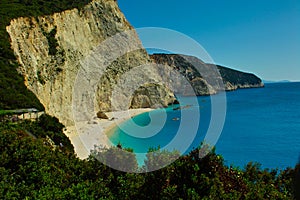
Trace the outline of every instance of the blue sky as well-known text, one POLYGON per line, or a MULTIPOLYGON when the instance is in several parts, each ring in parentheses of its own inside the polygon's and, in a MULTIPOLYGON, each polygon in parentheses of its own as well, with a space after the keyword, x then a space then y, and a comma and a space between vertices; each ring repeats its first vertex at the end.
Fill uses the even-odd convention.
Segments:
POLYGON ((192 0, 188 1, 162 0, 118 0, 118 4, 128 20, 135 28, 150 27, 159 27, 166 28, 181 32, 194 39, 203 46, 216 63, 232 68, 254 73, 265 80, 300 80, 300 0, 253 0, 249 1, 239 0, 192 0))

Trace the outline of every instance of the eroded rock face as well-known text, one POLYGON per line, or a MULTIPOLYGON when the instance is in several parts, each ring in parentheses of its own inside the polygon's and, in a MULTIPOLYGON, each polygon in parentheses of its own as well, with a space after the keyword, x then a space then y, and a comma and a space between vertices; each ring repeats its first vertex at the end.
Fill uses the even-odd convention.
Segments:
POLYGON ((166 90, 164 86, 157 84, 148 84, 137 89, 134 94, 131 103, 131 108, 148 108, 150 107, 155 109, 158 108, 165 107, 171 103, 175 103, 174 97, 171 92, 171 91, 166 90), (160 98, 160 97, 164 97, 165 98, 160 98))
MULTIPOLYGON (((199 96, 210 95, 215 94, 221 91, 230 91, 235 90, 241 88, 250 88, 263 87, 264 85, 261 79, 256 76, 256 75, 235 70, 228 68, 222 66, 209 64, 205 63, 196 57, 183 55, 173 54, 155 54, 150 56, 155 63, 163 65, 170 66, 170 70, 176 71, 180 73, 188 82, 184 84, 188 84, 193 88, 193 94, 199 96)), ((183 89, 174 92, 186 95, 192 95, 183 89)), ((178 87, 183 84, 182 81, 177 83, 178 87)))
MULTIPOLYGON (((75 100, 84 101, 89 98, 94 98, 92 106, 95 112, 102 111, 110 111, 114 109, 111 105, 111 97, 114 87, 122 75, 137 66, 142 65, 150 61, 149 57, 143 48, 135 32, 118 8, 117 3, 113 0, 95 0, 80 10, 76 9, 69 10, 49 16, 43 16, 35 18, 20 18, 12 20, 7 30, 11 38, 11 45, 20 64, 19 71, 25 78, 25 85, 34 92, 44 106, 47 113, 56 117, 66 125, 72 125, 74 121, 72 113, 73 91, 79 89, 74 87, 75 81, 79 71, 83 72, 86 77, 82 82, 82 86, 90 83, 89 87, 94 96, 82 94, 83 98, 75 100), (97 67, 92 68, 95 72, 85 69, 89 56, 98 56, 97 67), (129 32, 123 36, 124 39, 113 43, 104 43, 110 38, 115 35, 125 31, 129 32), (112 54, 119 55, 113 60, 112 54), (97 54, 98 49, 101 53, 97 54)), ((161 103, 167 104, 174 100, 174 95, 167 89, 159 88, 159 91, 153 91, 157 95, 162 95, 149 102, 154 104, 161 103)), ((157 82, 160 78, 158 73, 154 70, 149 69, 148 76, 142 78, 150 82, 157 82)), ((139 102, 134 100, 127 107, 138 107, 139 102)), ((124 94, 124 98, 134 99, 131 96, 124 94)), ((77 105, 84 105, 80 101, 77 105)), ((81 86, 77 81, 77 87, 81 86)), ((144 94, 140 98, 145 99, 144 94)), ((158 89, 153 86, 152 89, 158 89)))
POLYGON ((195 95, 199 96, 204 95, 210 95, 215 94, 222 89, 223 86, 221 77, 219 73, 214 68, 210 67, 203 62, 199 59, 195 57, 183 55, 171 54, 155 54, 150 56, 155 63, 163 65, 169 66, 169 70, 173 72, 179 72, 184 79, 179 80, 178 78, 174 78, 172 81, 176 89, 175 93, 178 93, 187 96, 195 95), (188 86, 192 88, 191 90, 187 90, 188 86))

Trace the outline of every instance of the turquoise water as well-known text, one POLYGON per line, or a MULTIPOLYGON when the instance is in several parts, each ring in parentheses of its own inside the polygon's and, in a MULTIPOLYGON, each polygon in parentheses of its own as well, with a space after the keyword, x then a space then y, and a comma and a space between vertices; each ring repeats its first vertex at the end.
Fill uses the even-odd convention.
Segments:
MULTIPOLYGON (((227 109, 225 123, 219 139, 216 145, 216 151, 222 155, 228 165, 232 164, 239 167, 244 167, 248 162, 252 161, 261 163, 263 168, 276 168, 283 169, 287 167, 293 167, 297 162, 300 154, 300 83, 278 83, 274 84, 266 84, 265 88, 253 89, 244 89, 226 93, 227 99, 227 109)), ((211 120, 211 112, 212 106, 210 97, 197 97, 198 103, 192 97, 180 97, 181 106, 190 105, 179 110, 172 110, 175 106, 164 109, 157 110, 139 115, 128 121, 123 123, 120 127, 115 129, 110 139, 115 144, 120 143, 125 147, 131 148, 138 153, 145 153, 151 147, 157 147, 180 150, 183 153, 187 153, 203 141, 211 120), (196 123, 200 127, 195 127, 196 123), (152 136, 151 133, 157 133, 152 136), (179 139, 176 137, 180 135, 179 139), (170 147, 168 145, 172 143, 170 147)), ((141 164, 143 159, 139 157, 139 163, 141 164)), ((213 98, 219 98, 218 95, 213 98)))

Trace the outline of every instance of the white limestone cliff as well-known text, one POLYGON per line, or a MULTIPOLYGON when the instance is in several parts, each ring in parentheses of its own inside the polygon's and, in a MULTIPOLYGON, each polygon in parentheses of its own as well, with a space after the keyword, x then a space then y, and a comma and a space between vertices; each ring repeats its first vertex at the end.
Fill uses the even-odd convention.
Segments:
MULTIPOLYGON (((18 70, 24 76, 25 84, 39 99, 44 106, 47 113, 56 117, 65 125, 72 125, 74 122, 73 114, 74 90, 78 90, 74 86, 85 88, 86 84, 91 84, 90 92, 77 101, 84 101, 89 98, 94 97, 91 107, 96 111, 108 111, 113 110, 111 103, 111 99, 114 87, 122 75, 137 66, 144 65, 150 61, 149 57, 143 48, 139 39, 133 28, 127 21, 114 0, 95 0, 81 9, 73 9, 47 16, 33 17, 23 17, 12 20, 7 29, 11 39, 11 44, 20 66, 18 70), (94 61, 97 60, 97 68, 89 68, 89 72, 85 72, 85 66, 89 57, 94 61), (124 40, 117 40, 112 44, 104 42, 116 34, 126 32, 122 36, 124 40), (87 74, 81 74, 82 77, 87 77, 81 82, 77 79, 79 71, 87 74), (91 92, 96 94, 90 97, 91 92), (96 70, 95 73, 91 70, 96 70)), ((135 99, 127 106, 134 108, 148 106, 150 107, 158 104, 165 106, 175 100, 173 93, 158 84, 158 87, 142 87, 141 98, 137 92, 133 98, 131 94, 122 94, 120 101, 124 101, 124 99, 135 99), (151 93, 156 95, 155 98, 145 95, 145 90, 158 90, 151 93), (138 102, 137 99, 143 99, 146 103, 138 102)), ((160 78, 155 69, 146 68, 146 77, 138 77, 149 83, 160 83, 160 78)), ((78 105, 83 105, 83 102, 79 102, 78 105)))

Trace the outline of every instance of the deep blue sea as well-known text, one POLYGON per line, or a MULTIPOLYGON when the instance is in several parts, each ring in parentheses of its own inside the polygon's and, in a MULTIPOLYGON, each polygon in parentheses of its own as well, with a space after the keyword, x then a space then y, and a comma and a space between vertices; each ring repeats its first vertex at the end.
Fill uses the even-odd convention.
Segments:
MULTIPOLYGON (((275 168, 284 169, 287 167, 294 167, 299 160, 300 152, 300 83, 276 83, 272 84, 266 84, 264 88, 250 89, 242 89, 235 91, 226 93, 226 116, 224 125, 219 138, 216 144, 216 152, 223 156, 227 165, 232 165, 242 168, 250 161, 260 163, 263 168, 275 168)), ((178 110, 172 110, 179 105, 173 105, 166 109, 160 109, 147 113, 143 113, 124 123, 118 128, 114 129, 110 139, 115 144, 120 143, 125 147, 131 148, 136 152, 140 152, 145 153, 151 147, 165 147, 170 150, 177 149, 184 153, 188 153, 192 149, 200 144, 203 140, 211 122, 212 102, 210 97, 197 97, 198 102, 192 101, 196 98, 186 97, 180 97, 182 109, 178 110), (200 125, 195 130, 195 123, 200 125), (183 147, 179 146, 184 143, 183 147), (150 136, 145 138, 142 136, 150 136), (189 144, 188 148, 185 144, 189 144), (129 131, 131 135, 127 134, 129 131)), ((221 95, 215 95, 216 99, 221 98, 221 95)), ((143 159, 139 158, 139 163, 142 164, 143 159)))

